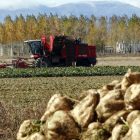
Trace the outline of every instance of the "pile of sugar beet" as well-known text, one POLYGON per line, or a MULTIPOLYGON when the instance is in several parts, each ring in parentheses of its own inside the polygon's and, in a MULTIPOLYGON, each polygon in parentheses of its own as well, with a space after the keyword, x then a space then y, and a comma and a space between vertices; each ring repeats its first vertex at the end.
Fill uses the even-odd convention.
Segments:
POLYGON ((97 90, 91 89, 87 91, 83 91, 80 96, 77 100, 67 96, 66 95, 56 94, 52 96, 47 105, 46 110, 43 116, 38 120, 25 120, 21 125, 17 134, 17 140, 140 140, 140 72, 133 72, 130 68, 121 81, 115 80, 108 84, 97 90))

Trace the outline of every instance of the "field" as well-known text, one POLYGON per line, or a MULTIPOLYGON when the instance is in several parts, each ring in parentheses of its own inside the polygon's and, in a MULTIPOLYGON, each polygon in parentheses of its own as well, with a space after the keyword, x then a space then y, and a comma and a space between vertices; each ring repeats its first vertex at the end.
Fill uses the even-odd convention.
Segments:
POLYGON ((0 138, 5 139, 5 140, 9 138, 13 139, 14 140, 16 139, 16 134, 18 130, 20 125, 23 121, 23 120, 30 119, 40 119, 44 112, 48 101, 52 95, 57 93, 69 95, 70 96, 76 98, 81 94, 82 90, 95 89, 101 88, 103 85, 108 83, 114 80, 115 79, 121 80, 123 76, 95 76, 93 77, 65 77, 33 78, 5 78, 0 80, 0 99, 2 106, 0 106, 0 114, 2 114, 2 116, 0 116, 0 138), (3 128, 4 132, 2 132, 1 128, 3 128))
POLYGON ((110 56, 108 57, 98 57, 97 60, 98 62, 96 66, 140 66, 140 57, 136 55, 135 57, 129 56, 128 56, 124 55, 126 56, 121 57, 123 56, 114 57, 110 56))
MULTIPOLYGON (((44 112, 48 101, 52 95, 58 93, 68 95, 74 98, 78 98, 78 97, 81 93, 83 90, 94 89, 98 89, 102 87, 104 85, 116 79, 117 80, 121 80, 123 76, 85 76, 82 77, 43 77, 21 78, 1 78, 0 83, 0 139, 7 140, 16 140, 16 134, 18 130, 20 125, 23 121, 23 120, 30 119, 40 119, 44 112)), ((113 56, 105 57, 103 56, 98 58, 98 61, 97 66, 140 66, 140 58, 138 57, 111 57, 113 56)), ((5 62, 8 59, 4 59, 5 62)))

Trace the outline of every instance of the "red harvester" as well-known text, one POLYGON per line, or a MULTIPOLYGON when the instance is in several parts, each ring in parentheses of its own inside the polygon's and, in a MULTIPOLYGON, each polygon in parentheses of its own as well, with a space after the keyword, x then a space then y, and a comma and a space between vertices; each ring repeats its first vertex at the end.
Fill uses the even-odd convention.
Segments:
MULTIPOLYGON (((26 43, 27 43, 29 48, 29 53, 30 51, 31 58, 19 58, 16 60, 12 60, 12 65, 17 68, 17 67, 20 68, 37 67, 39 68, 44 67, 48 67, 55 66, 59 67, 60 66, 70 66, 74 65, 79 66, 91 66, 91 64, 94 65, 96 64, 96 46, 89 46, 89 45, 85 43, 81 43, 81 39, 80 38, 75 40, 75 39, 69 36, 65 36, 63 35, 57 36, 53 35, 52 37, 50 34, 50 38, 46 38, 46 36, 42 34, 41 39, 37 40, 28 40, 23 42, 26 43), (28 60, 29 59, 33 59, 32 65, 27 64, 24 60, 28 60)), ((5 64, 1 65, 0 64, 0 68, 6 68, 7 65, 5 64)))

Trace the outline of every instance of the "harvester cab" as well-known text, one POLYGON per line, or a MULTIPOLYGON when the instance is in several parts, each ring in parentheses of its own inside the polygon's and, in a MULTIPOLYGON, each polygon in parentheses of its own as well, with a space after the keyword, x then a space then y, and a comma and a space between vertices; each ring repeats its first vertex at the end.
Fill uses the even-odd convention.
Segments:
POLYGON ((33 57, 34 59, 35 67, 48 67, 52 66, 51 59, 51 54, 53 47, 53 41, 55 37, 54 35, 52 36, 49 37, 51 38, 47 38, 45 37, 47 36, 43 35, 42 34, 41 39, 35 40, 28 40, 23 42, 26 43, 29 48, 29 53, 32 59, 33 57))
POLYGON ((33 40, 29 41, 28 42, 26 41, 24 42, 27 42, 29 46, 29 53, 32 55, 39 55, 41 53, 40 48, 41 43, 40 40, 33 40))
POLYGON ((28 40, 23 42, 26 43, 27 43, 29 48, 29 52, 32 58, 33 56, 36 60, 38 57, 48 57, 48 54, 49 56, 51 52, 53 47, 53 41, 55 37, 54 35, 52 36, 49 37, 51 38, 46 38, 44 34, 43 36, 42 34, 41 39, 35 40, 28 40))

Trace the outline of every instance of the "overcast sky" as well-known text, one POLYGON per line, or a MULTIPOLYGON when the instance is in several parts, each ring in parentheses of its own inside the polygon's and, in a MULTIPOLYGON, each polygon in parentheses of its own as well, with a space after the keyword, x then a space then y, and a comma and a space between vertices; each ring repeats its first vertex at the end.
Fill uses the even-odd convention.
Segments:
MULTIPOLYGON (((34 7, 32 6, 41 4, 51 7, 53 7, 68 3, 72 3, 81 2, 87 1, 85 0, 0 0, 0 9, 16 9, 23 8, 34 7)), ((116 1, 126 3, 140 8, 140 0, 87 0, 88 1, 116 1)))

